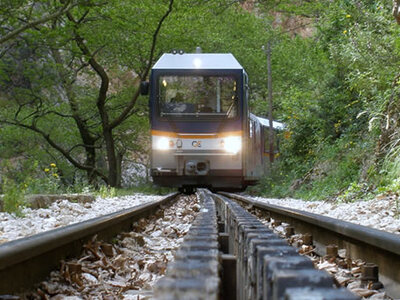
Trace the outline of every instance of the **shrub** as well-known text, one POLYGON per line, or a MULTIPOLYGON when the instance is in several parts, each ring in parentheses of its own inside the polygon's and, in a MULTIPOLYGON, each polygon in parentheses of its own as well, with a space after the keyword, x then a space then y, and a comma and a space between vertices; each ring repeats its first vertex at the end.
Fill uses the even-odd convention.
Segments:
POLYGON ((3 210, 9 213, 13 213, 18 216, 22 216, 22 208, 26 205, 25 196, 25 188, 26 188, 25 184, 17 184, 13 181, 5 178, 2 188, 4 192, 3 203, 3 210))
POLYGON ((113 187, 108 186, 104 185, 102 185, 98 191, 97 193, 100 197, 104 198, 108 198, 115 197, 116 195, 116 189, 113 187))

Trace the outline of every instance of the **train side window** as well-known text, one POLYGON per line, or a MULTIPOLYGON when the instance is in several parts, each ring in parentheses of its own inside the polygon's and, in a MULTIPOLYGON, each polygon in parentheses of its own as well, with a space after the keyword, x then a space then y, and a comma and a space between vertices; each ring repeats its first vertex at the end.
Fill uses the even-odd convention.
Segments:
POLYGON ((249 129, 249 137, 252 138, 253 136, 253 129, 254 127, 253 122, 254 121, 250 120, 249 129))

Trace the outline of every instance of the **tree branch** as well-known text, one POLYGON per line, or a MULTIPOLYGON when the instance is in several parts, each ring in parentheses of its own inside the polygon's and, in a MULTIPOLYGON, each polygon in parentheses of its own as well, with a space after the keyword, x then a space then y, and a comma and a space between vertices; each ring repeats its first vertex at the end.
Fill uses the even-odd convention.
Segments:
POLYGON ((0 45, 11 39, 12 39, 21 33, 40 24, 42 24, 48 21, 56 18, 72 9, 73 7, 77 5, 78 4, 74 4, 69 0, 60 8, 60 9, 53 13, 45 16, 37 20, 28 23, 21 27, 10 32, 6 35, 5 36, 0 38, 0 45))
POLYGON ((69 151, 66 150, 59 145, 53 140, 51 139, 49 134, 43 131, 37 127, 34 123, 32 125, 22 124, 24 123, 15 122, 4 120, 0 120, 0 123, 6 124, 23 128, 28 129, 37 133, 43 137, 47 142, 50 146, 59 152, 73 165, 77 168, 83 170, 87 171, 91 171, 101 178, 106 182, 108 181, 108 178, 102 173, 97 169, 80 163, 80 162, 76 160, 71 156, 69 151))
POLYGON ((101 146, 90 145, 82 144, 79 144, 75 145, 68 150, 69 154, 70 153, 75 149, 79 147, 84 148, 90 148, 97 149, 101 149, 101 146))
MULTIPOLYGON (((107 93, 109 85, 109 79, 107 74, 103 67, 97 62, 94 56, 87 47, 85 43, 83 38, 79 34, 75 28, 74 33, 76 42, 78 46, 81 51, 85 56, 90 57, 88 62, 95 72, 97 73, 101 80, 101 84, 97 100, 97 104, 103 121, 107 119, 106 113, 104 107, 107 93)), ((79 24, 74 18, 71 13, 67 12, 67 16, 69 20, 76 24, 79 24)), ((108 124, 108 119, 107 122, 108 124)))
MULTIPOLYGON (((168 9, 162 17, 159 22, 155 31, 153 35, 152 44, 147 65, 140 77, 142 80, 147 77, 154 60, 154 55, 157 39, 163 23, 168 16, 172 12, 173 4, 174 0, 170 0, 168 9)), ((125 109, 115 120, 110 123, 110 128, 115 128, 120 124, 128 117, 130 112, 135 105, 140 93, 139 87, 135 92, 131 100, 128 104, 125 109)))

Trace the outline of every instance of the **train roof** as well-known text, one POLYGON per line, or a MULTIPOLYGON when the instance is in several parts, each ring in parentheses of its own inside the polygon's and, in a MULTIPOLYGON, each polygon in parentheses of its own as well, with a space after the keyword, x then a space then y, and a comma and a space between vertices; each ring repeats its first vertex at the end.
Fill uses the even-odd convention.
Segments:
POLYGON ((243 68, 233 55, 230 53, 192 53, 188 54, 163 54, 153 67, 153 69, 218 69, 222 69, 243 70, 243 68))
MULTIPOLYGON (((269 119, 262 118, 254 115, 255 114, 250 114, 251 116, 252 117, 259 121, 262 126, 270 128, 269 127, 269 119)), ((286 126, 282 123, 277 121, 273 121, 273 128, 279 130, 283 130, 285 127, 286 126)))

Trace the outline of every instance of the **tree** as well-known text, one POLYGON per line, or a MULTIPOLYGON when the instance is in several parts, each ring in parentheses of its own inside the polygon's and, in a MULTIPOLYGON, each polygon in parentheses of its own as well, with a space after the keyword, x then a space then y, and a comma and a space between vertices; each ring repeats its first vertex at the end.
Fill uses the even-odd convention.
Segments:
MULTIPOLYGON (((28 129, 42 136, 48 144, 59 152, 75 167, 86 171, 91 182, 98 176, 111 186, 118 186, 120 163, 116 152, 114 130, 125 121, 134 113, 133 109, 139 97, 139 88, 130 89, 131 95, 123 104, 119 103, 117 107, 113 107, 107 102, 110 85, 110 76, 108 70, 112 65, 98 54, 107 44, 102 45, 95 50, 91 50, 91 44, 86 37, 87 23, 104 25, 104 17, 100 15, 101 10, 111 13, 109 17, 117 18, 103 6, 82 6, 74 10, 66 11, 66 19, 60 15, 51 22, 38 29, 37 35, 45 39, 46 48, 39 54, 56 79, 30 76, 28 80, 40 82, 38 88, 36 88, 30 84, 23 94, 18 94, 15 108, 15 112, 12 118, 2 118, 2 123, 28 129), (47 121, 54 120, 55 117, 73 120, 79 133, 82 142, 73 146, 69 149, 51 133, 52 129, 46 130, 40 125, 47 121), (99 88, 94 101, 97 112, 89 111, 82 102, 82 96, 78 94, 77 80, 80 75, 88 73, 88 69, 92 70, 97 78, 91 78, 99 82, 99 88), (108 167, 107 172, 96 166, 96 149, 100 149, 104 141, 108 167), (51 96, 59 98, 56 94, 56 87, 61 88, 64 94, 64 99, 59 99, 55 101, 39 90, 43 88, 45 84, 52 92, 51 96), (84 161, 79 158, 80 153, 76 148, 83 148, 86 157, 84 161), (91 17, 100 21, 90 21, 91 17), (58 104, 60 108, 55 108, 53 104, 58 104), (43 58, 50 55, 51 59, 43 58), (66 107, 69 112, 64 111, 66 107), (28 91, 29 95, 24 93, 28 91)), ((139 78, 146 78, 153 62, 156 43, 162 25, 172 10, 173 0, 169 0, 166 11, 159 16, 155 14, 158 21, 153 25, 154 29, 148 52, 142 55, 147 55, 146 63, 142 65, 142 69, 139 78)), ((29 50, 35 43, 31 38, 26 45, 29 50)), ((36 64, 29 71, 41 69, 36 64)))
POLYGON ((3 1, 5 2, 0 8, 0 19, 2 24, 6 23, 6 26, 0 28, 1 37, 0 38, 0 45, 1 45, 15 38, 25 31, 36 27, 58 18, 68 12, 75 7, 84 1, 68 0, 61 0, 59 3, 57 2, 50 12, 48 11, 43 15, 43 9, 40 7, 46 3, 42 1, 27 1, 21 0, 19 1, 3 1))
POLYGON ((393 7, 392 11, 393 15, 395 18, 398 24, 400 24, 400 1, 398 0, 393 0, 393 7))
POLYGON ((202 4, 195 1, 159 1, 149 0, 132 3, 128 1, 111 0, 105 5, 100 2, 92 2, 88 5, 79 5, 53 20, 31 29, 17 39, 13 51, 7 51, 0 65, 0 70, 3 74, 0 84, 6 91, 1 123, 26 129, 37 134, 73 166, 86 172, 90 182, 94 182, 99 177, 112 186, 119 186, 121 163, 128 147, 137 150, 147 134, 143 132, 146 116, 146 100, 139 96, 138 83, 147 77, 154 60, 163 53, 173 48, 193 49, 198 45, 211 52, 232 52, 242 60, 251 62, 249 70, 256 70, 257 62, 246 51, 246 47, 257 48, 262 58, 261 44, 253 47, 253 43, 259 43, 259 36, 264 30, 261 22, 230 1, 208 1, 202 4), (251 43, 243 44, 237 37, 247 24, 255 31, 249 30, 251 43), (237 26, 232 26, 238 16, 243 17, 237 26), (132 137, 136 137, 141 140, 132 142, 132 137))

